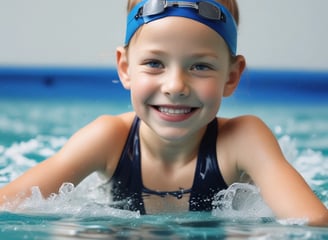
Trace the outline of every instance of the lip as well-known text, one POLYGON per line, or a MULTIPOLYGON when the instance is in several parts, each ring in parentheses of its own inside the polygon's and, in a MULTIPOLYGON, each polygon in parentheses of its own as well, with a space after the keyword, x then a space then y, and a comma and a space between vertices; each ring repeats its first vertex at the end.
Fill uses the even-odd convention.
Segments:
POLYGON ((159 114, 160 118, 166 121, 173 122, 179 122, 184 121, 190 118, 198 108, 197 107, 173 105, 151 105, 152 108, 159 114))

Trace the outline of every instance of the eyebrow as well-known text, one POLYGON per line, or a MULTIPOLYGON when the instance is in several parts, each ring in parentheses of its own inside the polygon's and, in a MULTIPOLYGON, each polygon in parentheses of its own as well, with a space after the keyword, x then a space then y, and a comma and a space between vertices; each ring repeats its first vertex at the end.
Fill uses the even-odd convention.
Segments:
MULTIPOLYGON (((201 52, 202 51, 194 53, 189 54, 185 55, 191 58, 203 58, 210 57, 215 59, 219 59, 219 56, 211 51, 205 51, 201 52)), ((145 51, 147 51, 152 54, 156 55, 165 56, 170 55, 165 51, 154 49, 145 49, 145 51)))
POLYGON ((190 56, 190 57, 199 58, 211 57, 212 58, 219 59, 219 56, 216 54, 212 52, 205 52, 203 53, 192 53, 190 56))

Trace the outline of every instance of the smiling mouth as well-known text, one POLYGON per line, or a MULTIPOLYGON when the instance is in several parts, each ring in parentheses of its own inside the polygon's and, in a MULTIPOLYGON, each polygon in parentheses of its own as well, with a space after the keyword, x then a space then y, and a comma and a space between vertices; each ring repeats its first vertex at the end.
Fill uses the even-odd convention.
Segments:
POLYGON ((170 115, 183 115, 188 114, 192 112, 198 108, 188 107, 177 107, 159 106, 152 106, 158 111, 165 114, 170 115))

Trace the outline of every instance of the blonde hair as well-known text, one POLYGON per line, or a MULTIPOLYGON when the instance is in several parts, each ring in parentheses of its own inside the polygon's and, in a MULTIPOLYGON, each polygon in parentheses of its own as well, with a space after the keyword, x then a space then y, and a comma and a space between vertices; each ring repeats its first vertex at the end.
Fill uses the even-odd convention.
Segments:
MULTIPOLYGON (((217 0, 217 2, 218 2, 225 6, 229 11, 234 18, 238 26, 239 22, 239 10, 238 5, 236 0, 217 0)), ((127 12, 129 13, 135 5, 141 1, 142 0, 128 0, 127 8, 127 12)))

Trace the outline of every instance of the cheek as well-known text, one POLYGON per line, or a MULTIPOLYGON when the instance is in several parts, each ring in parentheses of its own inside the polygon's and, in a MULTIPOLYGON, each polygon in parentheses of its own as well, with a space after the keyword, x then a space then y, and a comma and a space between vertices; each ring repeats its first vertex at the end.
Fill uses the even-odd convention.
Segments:
POLYGON ((198 91, 198 96, 201 101, 208 104, 217 105, 221 102, 222 95, 222 91, 220 87, 221 86, 208 84, 208 85, 203 86, 200 88, 198 89, 201 91, 198 91))
POLYGON ((143 91, 139 90, 143 88, 139 88, 134 86, 130 89, 130 95, 131 103, 135 112, 140 113, 142 104, 144 101, 143 97, 142 92, 143 91))
POLYGON ((140 76, 135 76, 131 83, 131 87, 130 90, 132 103, 136 106, 138 101, 139 105, 140 103, 144 103, 151 97, 155 90, 154 89, 154 84, 150 84, 149 78, 148 80, 147 78, 140 76))

